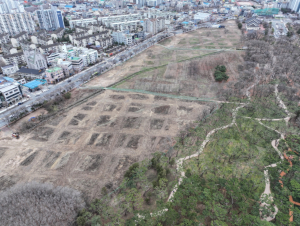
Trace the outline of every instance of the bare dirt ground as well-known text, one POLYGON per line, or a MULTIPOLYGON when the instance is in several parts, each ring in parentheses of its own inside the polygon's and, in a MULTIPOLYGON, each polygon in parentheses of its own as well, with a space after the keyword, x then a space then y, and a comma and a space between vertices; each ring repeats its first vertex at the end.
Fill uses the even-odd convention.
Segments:
POLYGON ((86 84, 88 86, 100 86, 105 87, 116 82, 125 77, 140 71, 146 68, 149 68, 166 64, 168 67, 168 64, 194 57, 203 55, 212 52, 212 51, 202 49, 230 49, 239 46, 240 38, 240 31, 237 27, 234 21, 228 21, 224 24, 228 31, 226 34, 224 29, 213 29, 209 28, 205 29, 199 29, 195 31, 175 36, 160 43, 160 45, 155 45, 133 58, 119 66, 96 78, 86 84), (174 49, 168 49, 162 46, 170 48, 176 48, 174 49))
POLYGON ((45 182, 51 182, 57 185, 69 186, 82 191, 90 197, 99 197, 103 186, 110 190, 115 189, 127 168, 133 163, 150 157, 152 152, 161 151, 167 151, 174 142, 174 139, 183 126, 193 121, 202 114, 202 110, 209 108, 196 102, 190 102, 174 99, 170 99, 149 95, 130 93, 115 92, 108 90, 65 113, 59 114, 44 123, 28 134, 22 134, 19 140, 11 138, 11 134, 2 132, 0 154, 0 190, 4 189, 20 181, 24 182, 33 180, 45 182))
MULTIPOLYGON (((11 138, 11 131, 17 131, 21 121, 10 127, 0 131, 0 191, 7 188, 18 182, 32 181, 51 182, 56 185, 69 186, 84 192, 89 197, 100 197, 103 185, 111 192, 117 187, 125 172, 132 163, 148 158, 156 151, 166 152, 175 143, 175 139, 184 126, 196 120, 208 106, 202 105, 198 102, 186 101, 150 95, 107 90, 103 93, 95 96, 79 105, 56 114, 47 121, 42 123, 30 133, 22 134, 19 140, 11 138)), ((213 42, 222 41, 230 48, 240 34, 233 21, 228 24, 229 33, 225 34, 223 29, 211 30, 207 37, 208 28, 168 39, 162 44, 175 47, 183 47, 188 49, 171 50, 159 45, 155 45, 132 59, 87 83, 86 86, 108 86, 133 73, 156 66, 165 65, 157 69, 142 73, 130 80, 121 84, 116 88, 132 88, 179 95, 214 98, 218 89, 235 80, 238 75, 237 66, 242 61, 241 53, 233 52, 228 52, 207 57, 181 61, 189 58, 203 55, 209 52, 198 48, 208 46, 209 39, 214 38, 213 42), (213 70, 219 64, 224 64, 227 68, 230 79, 227 83, 216 83, 213 78, 213 70)), ((70 105, 98 91, 94 89, 76 89, 72 94, 72 98, 66 101, 65 106, 70 105)), ((22 121, 26 120, 36 115, 32 114, 22 121)), ((219 48, 218 44, 213 48, 219 48)))

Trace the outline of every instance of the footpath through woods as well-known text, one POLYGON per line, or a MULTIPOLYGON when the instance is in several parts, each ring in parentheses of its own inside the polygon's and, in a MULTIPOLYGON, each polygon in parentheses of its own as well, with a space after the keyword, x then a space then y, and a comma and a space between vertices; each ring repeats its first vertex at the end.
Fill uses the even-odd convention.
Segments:
MULTIPOLYGON (((231 123, 225 126, 214 129, 208 133, 205 139, 196 153, 179 159, 176 161, 177 169, 181 171, 181 176, 168 197, 168 201, 172 202, 172 198, 173 198, 179 186, 182 182, 184 177, 185 177, 185 173, 183 169, 183 162, 187 160, 192 158, 197 157, 202 153, 205 147, 210 140, 211 135, 220 130, 225 129, 234 125, 236 125, 236 117, 239 109, 247 105, 249 102, 241 105, 234 109, 232 113, 233 118, 231 123)), ((288 116, 286 118, 278 119, 255 118, 253 119, 259 122, 259 123, 267 128, 276 132, 281 135, 280 139, 274 140, 270 143, 279 155, 282 161, 284 158, 282 154, 277 147, 281 139, 284 139, 284 134, 275 129, 274 129, 260 122, 264 120, 273 121, 285 120, 287 124, 291 117, 291 114, 283 102, 280 98, 278 94, 278 89, 276 84, 275 86, 275 95, 279 103, 279 107, 283 108, 288 116)), ((262 210, 262 208, 266 208, 270 209, 270 206, 273 202, 273 198, 271 193, 269 176, 268 173, 268 167, 275 167, 278 165, 275 163, 265 167, 264 173, 265 181, 265 189, 260 198, 261 202, 260 206, 262 210)), ((270 214, 272 215, 265 217, 266 216, 261 216, 263 220, 270 221, 274 219, 278 211, 278 207, 274 206, 275 211, 270 214)), ((249 101, 251 100, 250 91, 258 82, 247 88, 246 93, 246 97, 247 95, 249 101)), ((249 118, 248 116, 244 118, 249 118)), ((167 209, 164 210, 167 211, 167 209)))

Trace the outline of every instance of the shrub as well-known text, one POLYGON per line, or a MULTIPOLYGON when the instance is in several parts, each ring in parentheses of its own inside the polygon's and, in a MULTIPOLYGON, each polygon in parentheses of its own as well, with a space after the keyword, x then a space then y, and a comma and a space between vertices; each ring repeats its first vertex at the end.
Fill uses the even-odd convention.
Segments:
POLYGON ((67 93, 65 93, 64 96, 65 99, 70 99, 71 97, 71 93, 69 92, 67 93))
POLYGON ((241 29, 242 27, 242 23, 239 22, 238 24, 238 28, 241 29))
POLYGON ((128 170, 126 172, 124 176, 125 177, 129 179, 134 176, 135 172, 136 169, 139 168, 139 163, 134 163, 134 164, 130 166, 128 170))
POLYGON ((215 73, 214 74, 215 80, 219 82, 224 80, 227 81, 229 77, 227 76, 226 71, 226 67, 223 65, 220 66, 219 64, 215 69, 215 73))

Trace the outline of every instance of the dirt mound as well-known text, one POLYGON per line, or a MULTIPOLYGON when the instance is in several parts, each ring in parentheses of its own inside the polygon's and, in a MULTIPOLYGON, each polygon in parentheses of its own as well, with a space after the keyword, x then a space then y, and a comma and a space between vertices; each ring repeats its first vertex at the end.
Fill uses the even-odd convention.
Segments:
POLYGON ((63 169, 67 164, 70 158, 71 154, 69 151, 68 153, 64 154, 61 158, 61 159, 56 162, 55 163, 54 167, 52 166, 54 169, 63 169))
POLYGON ((163 106, 157 107, 153 109, 154 113, 159 114, 167 115, 169 113, 170 107, 169 105, 167 105, 163 106))
POLYGON ((165 120, 161 119, 152 119, 150 125, 150 129, 153 130, 160 130, 163 126, 165 120))
POLYGON ((95 141, 98 137, 100 134, 99 133, 96 133, 92 134, 92 135, 88 143, 88 145, 93 145, 95 141))
POLYGON ((142 100, 149 99, 149 97, 144 95, 136 94, 130 94, 129 97, 133 99, 142 100))
POLYGON ((111 99, 118 100, 125 99, 125 96, 123 95, 111 95, 109 96, 111 99))

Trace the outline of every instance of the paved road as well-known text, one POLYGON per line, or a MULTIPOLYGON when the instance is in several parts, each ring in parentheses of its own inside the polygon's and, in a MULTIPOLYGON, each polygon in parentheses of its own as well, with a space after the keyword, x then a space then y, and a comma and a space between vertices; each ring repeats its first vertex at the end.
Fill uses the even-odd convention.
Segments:
POLYGON ((85 81, 89 80, 91 75, 92 75, 96 72, 102 74, 118 65, 122 62, 121 58, 127 56, 123 61, 123 62, 133 57, 156 43, 162 38, 165 38, 168 34, 166 30, 140 43, 135 45, 128 48, 124 51, 93 66, 55 85, 48 87, 52 87, 50 89, 38 95, 32 95, 31 98, 22 105, 9 109, 4 112, 0 113, 0 128, 8 124, 7 118, 16 112, 20 112, 24 111, 24 107, 29 111, 31 111, 31 106, 38 103, 39 101, 46 100, 50 98, 54 98, 56 94, 60 94, 61 91, 65 90, 68 86, 70 79, 75 88, 76 88, 82 85, 85 81))

